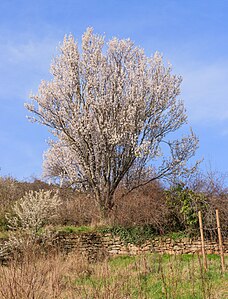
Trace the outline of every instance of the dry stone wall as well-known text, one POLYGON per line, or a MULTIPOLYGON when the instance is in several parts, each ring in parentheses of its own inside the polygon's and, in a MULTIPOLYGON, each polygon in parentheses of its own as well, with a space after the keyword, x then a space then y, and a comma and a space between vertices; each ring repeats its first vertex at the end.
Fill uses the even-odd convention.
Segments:
MULTIPOLYGON (((76 252, 84 255, 91 261, 101 260, 105 257, 109 256, 124 255, 133 255, 145 253, 153 253, 184 254, 197 253, 201 254, 201 243, 200 239, 183 238, 174 240, 170 238, 157 237, 150 240, 139 246, 133 244, 127 243, 120 238, 109 233, 99 233, 96 232, 92 233, 59 233, 56 237, 53 246, 59 247, 60 251, 67 253, 76 252)), ((209 240, 205 240, 205 250, 207 254, 219 254, 219 249, 218 242, 209 240)), ((223 241, 224 254, 228 255, 228 239, 223 241)), ((0 256, 0 264, 5 262, 8 257, 0 256)), ((3 244, 4 240, 0 238, 0 251, 3 244)))
MULTIPOLYGON (((150 240, 139 246, 129 243, 127 244, 117 236, 113 236, 112 234, 90 233, 74 234, 76 233, 62 233, 58 235, 56 242, 60 249, 67 252, 77 251, 86 255, 92 260, 96 260, 102 258, 103 256, 122 255, 133 255, 152 252, 158 253, 179 254, 201 253, 201 244, 200 239, 195 239, 185 238, 174 240, 170 238, 166 238, 158 237, 150 240)), ((207 254, 219 254, 219 247, 216 241, 205 240, 205 250, 207 254)), ((228 240, 224 240, 223 244, 224 246, 224 253, 228 255, 228 240)))

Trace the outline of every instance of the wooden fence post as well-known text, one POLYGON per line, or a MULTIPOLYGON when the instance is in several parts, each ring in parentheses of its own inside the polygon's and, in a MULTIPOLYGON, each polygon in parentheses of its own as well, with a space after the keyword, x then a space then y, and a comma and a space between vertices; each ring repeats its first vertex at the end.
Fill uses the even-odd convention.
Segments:
POLYGON ((202 251, 204 266, 205 270, 207 270, 207 262, 205 252, 205 247, 204 240, 203 229, 202 218, 201 211, 199 211, 198 214, 199 221, 200 231, 201 239, 202 251))
POLYGON ((221 230, 220 226, 219 213, 218 209, 216 209, 216 215, 217 227, 218 233, 219 245, 220 253, 221 261, 222 271, 224 274, 225 270, 225 262, 224 257, 223 246, 222 239, 221 230))

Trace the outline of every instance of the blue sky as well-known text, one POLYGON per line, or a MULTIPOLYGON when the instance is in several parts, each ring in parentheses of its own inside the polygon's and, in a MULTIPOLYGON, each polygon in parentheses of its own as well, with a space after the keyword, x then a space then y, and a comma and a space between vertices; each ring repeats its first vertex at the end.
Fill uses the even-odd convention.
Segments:
POLYGON ((65 34, 71 33, 80 41, 81 36, 88 26, 93 26, 96 33, 105 34, 108 39, 114 36, 121 38, 130 38, 138 45, 144 48, 148 56, 157 51, 163 52, 164 59, 172 63, 174 72, 183 76, 182 91, 181 97, 185 102, 189 118, 189 124, 200 139, 200 147, 197 153, 198 158, 204 157, 203 169, 210 162, 213 168, 221 172, 226 172, 228 168, 228 20, 228 0, 190 0, 130 0, 102 0, 87 0, 82 1, 64 0, 0 0, 0 7, 0 169, 0 175, 11 175, 19 179, 28 179, 32 176, 40 177, 42 170, 42 155, 47 146, 48 130, 44 127, 29 123, 26 118, 27 112, 24 108, 24 102, 28 101, 30 91, 36 92, 41 79, 50 79, 49 68, 52 59, 56 53, 57 45, 62 41, 65 34))

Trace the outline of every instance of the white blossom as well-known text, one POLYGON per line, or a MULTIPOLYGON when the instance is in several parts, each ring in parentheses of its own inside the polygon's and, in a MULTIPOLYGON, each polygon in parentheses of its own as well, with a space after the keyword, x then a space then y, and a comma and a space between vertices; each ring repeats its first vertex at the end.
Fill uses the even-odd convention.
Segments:
POLYGON ((151 163, 158 157, 162 156, 161 143, 166 142, 170 148, 170 157, 164 158, 153 179, 169 175, 173 173, 181 172, 188 159, 194 155, 198 142, 196 136, 192 133, 182 139, 170 142, 166 140, 168 134, 177 130, 186 123, 187 119, 183 102, 179 98, 182 77, 172 74, 171 64, 164 65, 162 55, 157 52, 151 57, 147 57, 142 49, 138 47, 129 39, 121 39, 113 38, 106 44, 104 37, 94 34, 92 29, 88 28, 82 38, 82 45, 80 50, 72 35, 65 37, 60 49, 60 55, 56 57, 51 66, 53 81, 42 81, 39 87, 38 93, 32 96, 33 104, 26 104, 27 109, 33 113, 36 121, 51 128, 53 134, 55 138, 50 144, 50 148, 45 155, 44 169, 46 175, 58 177, 80 188, 90 189, 95 195, 95 199, 103 210, 111 209, 113 202, 113 194, 120 183, 135 164, 144 166, 151 163))
POLYGON ((0 258, 7 259, 12 254, 16 252, 17 254, 24 253, 33 246, 37 246, 37 243, 46 245, 51 242, 52 242, 55 237, 56 233, 49 228, 51 227, 43 227, 52 219, 57 215, 57 211, 61 204, 61 201, 57 192, 40 190, 38 191, 29 191, 13 205, 11 213, 6 214, 7 223, 10 230, 8 232, 8 239, 4 241, 0 249, 0 258), (42 233, 40 230, 42 227, 42 233))
POLYGON ((56 215, 58 207, 62 204, 58 194, 55 191, 54 195, 53 192, 49 190, 48 191, 40 190, 38 191, 31 191, 27 192, 24 196, 13 205, 11 213, 6 215, 6 218, 8 223, 8 227, 14 230, 21 229, 19 230, 30 231, 36 234, 39 229, 43 227, 45 223, 56 215))

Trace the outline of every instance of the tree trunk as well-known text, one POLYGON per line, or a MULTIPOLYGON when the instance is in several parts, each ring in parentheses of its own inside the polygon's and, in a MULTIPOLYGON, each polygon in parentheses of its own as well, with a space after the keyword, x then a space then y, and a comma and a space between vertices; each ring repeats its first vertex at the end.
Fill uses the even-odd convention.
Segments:
POLYGON ((114 196, 113 192, 107 191, 105 192, 104 190, 104 192, 96 194, 96 198, 99 205, 100 211, 101 216, 102 220, 107 221, 110 215, 110 213, 114 205, 113 201, 114 197, 114 196))

